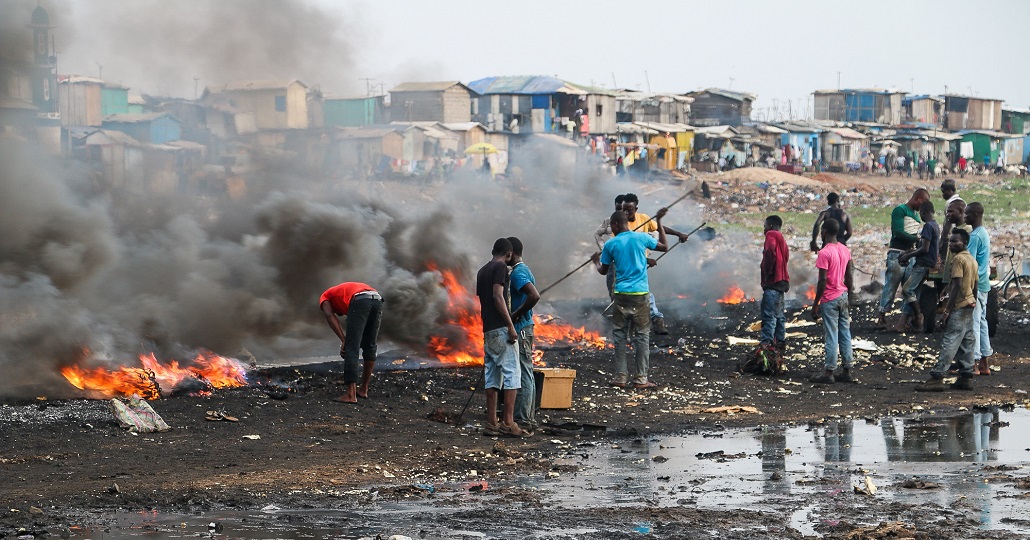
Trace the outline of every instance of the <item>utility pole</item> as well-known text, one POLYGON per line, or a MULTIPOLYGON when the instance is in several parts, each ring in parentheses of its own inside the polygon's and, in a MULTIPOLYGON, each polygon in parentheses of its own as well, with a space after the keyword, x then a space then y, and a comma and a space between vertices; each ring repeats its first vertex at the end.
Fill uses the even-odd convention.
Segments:
POLYGON ((732 89, 732 85, 735 79, 734 77, 729 77, 729 85, 727 89, 731 90, 732 89))
POLYGON ((371 81, 372 81, 376 80, 373 78, 360 78, 357 80, 361 80, 366 82, 366 97, 368 97, 372 95, 371 90, 372 90, 371 81))
POLYGON ((652 92, 649 80, 649 78, 647 70, 644 70, 645 78, 647 84, 647 88, 648 94, 652 92))
POLYGON ((194 100, 198 99, 199 79, 196 75, 193 79, 195 83, 194 96, 194 100))

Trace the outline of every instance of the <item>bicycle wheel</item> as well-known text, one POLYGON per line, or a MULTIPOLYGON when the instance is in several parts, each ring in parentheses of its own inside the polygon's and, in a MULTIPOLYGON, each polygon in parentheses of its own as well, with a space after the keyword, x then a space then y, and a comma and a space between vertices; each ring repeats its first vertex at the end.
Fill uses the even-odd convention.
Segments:
POLYGON ((1005 303, 1015 300, 1022 302, 1025 308, 1028 300, 1030 300, 1030 275, 1020 275, 1007 282, 1001 292, 1001 300, 1005 303))

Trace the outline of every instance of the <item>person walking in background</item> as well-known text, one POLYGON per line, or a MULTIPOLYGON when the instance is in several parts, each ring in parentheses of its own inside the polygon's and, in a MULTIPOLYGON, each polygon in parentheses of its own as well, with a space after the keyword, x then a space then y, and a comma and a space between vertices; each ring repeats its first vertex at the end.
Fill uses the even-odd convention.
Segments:
POLYGON ((917 240, 917 234, 922 230, 922 224, 917 213, 923 202, 929 200, 929 194, 926 189, 920 188, 914 192, 909 201, 894 208, 891 214, 891 238, 887 254, 884 286, 879 304, 877 327, 886 328, 886 314, 891 310, 894 299, 900 284, 904 282, 906 275, 905 267, 899 264, 898 259, 903 252, 913 249, 917 240))
POLYGON ((839 195, 836 193, 830 193, 827 197, 828 207, 819 213, 813 227, 810 247, 813 252, 818 252, 820 248, 817 241, 822 222, 827 219, 834 219, 838 221, 839 229, 837 240, 841 243, 846 245, 852 234, 852 227, 850 216, 841 208, 839 195))
POLYGON ((972 390, 972 378, 974 374, 974 359, 975 339, 973 332, 976 325, 973 314, 978 276, 978 265, 965 247, 970 237, 964 229, 956 228, 949 239, 949 251, 954 254, 953 263, 948 274, 949 282, 947 299, 939 316, 939 325, 945 328, 938 362, 931 371, 929 380, 916 387, 915 391, 929 391, 936 392, 944 390, 944 378, 949 365, 954 361, 958 366, 959 378, 951 387, 955 389, 972 390))
POLYGON ((505 238, 498 238, 492 248, 492 259, 477 272, 476 291, 480 303, 484 337, 484 384, 486 396, 486 414, 483 432, 488 435, 505 435, 519 437, 527 435, 514 421, 514 410, 521 379, 519 371, 518 335, 511 319, 507 304, 508 274, 508 263, 512 256, 513 249, 510 241, 505 238), (503 393, 504 402, 501 422, 497 418, 498 394, 503 393))
POLYGON ((319 306, 326 319, 329 326, 341 341, 340 354, 343 362, 345 393, 335 400, 345 403, 357 403, 359 398, 367 398, 377 352, 377 340, 383 313, 383 298, 375 289, 366 284, 358 282, 344 282, 328 289, 321 294, 319 301, 319 306), (341 326, 338 316, 346 316, 346 326, 341 326), (359 350, 364 363, 359 365, 359 350))
POLYGON ((615 237, 605 243, 602 252, 593 254, 591 258, 600 274, 606 275, 613 267, 616 271, 616 281, 614 286, 615 310, 613 315, 616 375, 609 385, 624 388, 631 384, 636 389, 649 389, 658 386, 648 379, 650 344, 650 318, 647 298, 649 294, 647 250, 667 251, 665 228, 660 225, 661 218, 665 216, 667 209, 663 208, 656 213, 658 240, 647 234, 629 230, 626 212, 614 212, 609 220, 615 237), (635 360, 632 366, 628 366, 626 357, 631 328, 635 360))
POLYGON ((960 178, 964 178, 966 170, 968 163, 964 156, 960 156, 958 162, 958 166, 960 178))
POLYGON ((536 286, 535 277, 530 268, 522 259, 524 247, 520 239, 516 237, 507 238, 512 246, 512 256, 509 262, 511 266, 510 278, 511 318, 518 337, 518 354, 520 362, 520 388, 516 397, 513 417, 516 422, 532 431, 538 426, 535 418, 535 383, 533 366, 534 336, 533 308, 541 298, 536 286))
POLYGON ((760 340, 762 345, 773 345, 781 350, 785 349, 786 326, 784 296, 789 290, 789 276, 788 271, 789 249, 783 236, 780 232, 783 220, 775 214, 767 217, 764 223, 765 238, 763 250, 763 256, 760 267, 763 294, 761 302, 761 329, 760 340))
POLYGON ((851 342, 849 303, 850 295, 853 290, 853 267, 850 249, 836 240, 839 224, 834 220, 826 220, 822 225, 821 232, 823 247, 816 258, 816 268, 820 271, 812 311, 812 317, 816 322, 821 318, 823 323, 825 352, 824 372, 811 378, 811 382, 819 384, 832 384, 836 382, 855 382, 851 372, 853 365, 853 352, 851 342), (838 359, 842 360, 842 370, 836 374, 834 372, 838 366, 838 359))
POLYGON ((984 206, 977 201, 966 205, 965 216, 965 221, 972 229, 968 243, 967 249, 978 265, 978 275, 976 301, 973 313, 973 318, 975 345, 973 354, 976 365, 973 372, 980 375, 991 375, 988 358, 994 354, 990 343, 989 330, 987 319, 987 301, 990 289, 990 237, 983 223, 984 206))
POLYGON ((924 315, 921 311, 917 293, 931 269, 938 267, 939 255, 940 228, 935 220, 935 211, 933 203, 928 200, 921 205, 920 216, 923 222, 923 227, 920 233, 918 248, 904 253, 899 258, 899 264, 903 266, 909 266, 908 275, 903 288, 902 320, 899 325, 899 331, 906 331, 909 327, 917 332, 922 332, 925 328, 924 315))

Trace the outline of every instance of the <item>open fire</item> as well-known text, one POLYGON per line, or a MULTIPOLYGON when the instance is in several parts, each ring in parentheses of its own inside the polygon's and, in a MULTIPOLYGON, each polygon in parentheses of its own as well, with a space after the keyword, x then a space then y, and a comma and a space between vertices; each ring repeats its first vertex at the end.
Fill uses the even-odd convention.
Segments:
MULTIPOLYGON (((440 335, 431 337, 427 350, 430 355, 444 362, 466 365, 483 364, 483 336, 478 299, 463 286, 455 273, 449 270, 442 270, 430 265, 428 270, 440 272, 442 284, 448 294, 448 316, 445 324, 447 336, 440 335)), ((582 327, 575 327, 556 317, 534 315, 534 335, 536 344, 546 346, 558 343, 568 343, 583 347, 605 348, 607 340, 597 332, 589 331, 582 327)), ((542 364, 543 351, 538 350, 533 352, 536 363, 542 364)))
POLYGON ((192 394, 201 394, 213 389, 243 386, 247 385, 245 364, 235 359, 221 356, 208 351, 201 351, 194 359, 182 366, 175 359, 164 363, 158 360, 153 353, 138 355, 142 367, 121 366, 113 370, 101 367, 87 368, 75 364, 61 368, 62 375, 76 388, 96 393, 105 397, 126 396, 137 394, 146 399, 151 400, 179 391, 192 394))
POLYGON ((754 302, 755 298, 748 298, 746 294, 742 289, 735 285, 732 285, 724 296, 716 300, 718 303, 727 304, 738 304, 748 302, 754 302))

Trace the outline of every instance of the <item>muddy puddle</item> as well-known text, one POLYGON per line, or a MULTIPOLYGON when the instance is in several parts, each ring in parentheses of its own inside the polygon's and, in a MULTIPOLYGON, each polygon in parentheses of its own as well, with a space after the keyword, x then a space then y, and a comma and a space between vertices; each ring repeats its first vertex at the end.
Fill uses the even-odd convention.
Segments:
MULTIPOLYGON (((882 513, 899 505, 922 512, 919 518, 930 521, 958 516, 984 530, 1026 531, 1030 525, 1030 497, 1026 497, 1030 459, 1030 410, 1019 408, 1010 412, 995 410, 898 418, 834 420, 811 426, 768 426, 747 429, 713 430, 674 436, 568 445, 557 470, 579 470, 524 479, 477 494, 459 490, 409 502, 374 501, 354 510, 296 510, 268 507, 247 512, 218 512, 192 516, 150 513, 117 514, 108 528, 73 531, 73 538, 242 538, 257 539, 410 537, 415 538, 591 538, 604 531, 606 525, 562 528, 556 520, 514 521, 475 519, 477 509, 491 515, 506 505, 500 493, 532 492, 541 504, 532 512, 573 515, 585 509, 686 507, 711 511, 756 510, 787 517, 784 526, 815 537, 820 526, 838 524, 843 508, 850 523, 879 523, 890 518, 882 513)), ((620 529, 638 535, 651 535, 651 522, 619 522, 620 529)))

